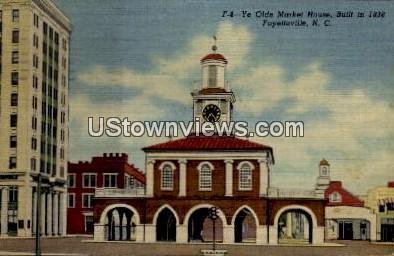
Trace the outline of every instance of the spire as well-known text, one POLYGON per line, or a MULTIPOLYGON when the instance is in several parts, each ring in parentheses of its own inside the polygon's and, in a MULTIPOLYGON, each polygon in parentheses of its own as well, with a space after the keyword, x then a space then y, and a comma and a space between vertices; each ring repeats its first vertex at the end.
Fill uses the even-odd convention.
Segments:
POLYGON ((217 45, 217 39, 215 35, 213 37, 214 41, 214 45, 212 47, 213 52, 216 53, 217 47, 216 43, 217 45))

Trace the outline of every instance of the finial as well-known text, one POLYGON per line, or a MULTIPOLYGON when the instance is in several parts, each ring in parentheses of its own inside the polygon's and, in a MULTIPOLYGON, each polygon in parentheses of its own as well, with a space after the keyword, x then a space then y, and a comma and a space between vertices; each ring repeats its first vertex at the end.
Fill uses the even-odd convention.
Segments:
POLYGON ((214 46, 213 44, 212 49, 215 53, 217 49, 217 48, 216 44, 217 40, 216 36, 214 35, 213 37, 214 41, 214 46))

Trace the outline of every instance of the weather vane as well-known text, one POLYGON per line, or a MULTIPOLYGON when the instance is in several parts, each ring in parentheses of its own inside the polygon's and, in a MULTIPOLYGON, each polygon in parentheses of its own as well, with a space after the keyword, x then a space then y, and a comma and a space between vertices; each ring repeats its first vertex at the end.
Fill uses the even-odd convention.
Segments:
POLYGON ((216 36, 214 35, 213 37, 214 41, 214 46, 213 44, 212 49, 215 53, 217 49, 217 48, 216 44, 217 40, 216 36))

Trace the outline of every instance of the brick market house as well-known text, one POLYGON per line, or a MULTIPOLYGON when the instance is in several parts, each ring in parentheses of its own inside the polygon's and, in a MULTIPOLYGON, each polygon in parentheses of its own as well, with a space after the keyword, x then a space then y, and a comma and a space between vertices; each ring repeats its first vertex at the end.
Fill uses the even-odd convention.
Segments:
MULTIPOLYGON (((218 207, 219 218, 216 222, 216 239, 223 243, 238 243, 247 242, 259 244, 273 244, 290 242, 320 244, 324 242, 325 208, 326 201, 323 195, 316 195, 315 190, 301 191, 274 188, 270 186, 271 167, 274 163, 273 149, 269 146, 232 136, 221 136, 215 135, 210 137, 191 135, 184 138, 173 140, 143 148, 146 155, 145 171, 146 179, 145 195, 141 196, 131 189, 115 190, 103 188, 96 191, 94 205, 94 241, 123 240, 142 242, 153 242, 160 241, 182 243, 203 242, 212 241, 211 220, 207 217, 209 208, 213 206, 218 207)), ((219 121, 232 121, 233 109, 235 98, 225 79, 227 61, 225 57, 216 52, 216 45, 212 52, 201 59, 202 84, 200 89, 192 92, 193 104, 193 121, 196 116, 209 122, 212 112, 219 121)))
POLYGON ((76 163, 68 163, 68 194, 67 217, 67 234, 93 234, 93 197, 96 190, 105 189, 109 190, 126 189, 133 189, 143 195, 144 193, 145 175, 137 168, 128 162, 128 155, 124 153, 105 153, 101 156, 94 156, 91 161, 80 161, 76 163))

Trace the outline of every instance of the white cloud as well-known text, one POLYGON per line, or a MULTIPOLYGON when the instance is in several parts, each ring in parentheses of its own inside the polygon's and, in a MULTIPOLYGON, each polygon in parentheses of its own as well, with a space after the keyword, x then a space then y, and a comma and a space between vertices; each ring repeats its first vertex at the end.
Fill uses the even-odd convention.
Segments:
MULTIPOLYGON (((383 146, 375 153, 376 145, 367 146, 377 139, 391 140, 394 136, 394 117, 389 103, 369 96, 366 91, 359 89, 330 89, 331 77, 317 62, 307 66, 305 70, 291 81, 284 80, 287 74, 279 65, 261 65, 243 76, 238 78, 237 83, 242 87, 248 87, 251 101, 244 97, 240 107, 245 112, 251 113, 257 117, 264 116, 264 112, 276 108, 285 101, 293 101, 286 110, 286 115, 296 118, 303 114, 316 115, 322 112, 328 113, 323 117, 319 116, 309 117, 305 120, 305 138, 262 138, 258 140, 274 146, 277 162, 284 162, 293 169, 295 175, 302 173, 306 175, 310 174, 309 180, 314 180, 317 173, 317 167, 311 170, 305 170, 311 166, 317 166, 318 161, 327 154, 333 156, 341 156, 336 159, 332 159, 336 166, 332 176, 345 180, 349 184, 355 183, 366 184, 375 180, 374 184, 390 177, 394 179, 391 166, 392 162, 388 156, 394 153, 389 149, 383 146)), ((280 178, 281 183, 294 184, 294 177, 288 175, 286 180, 280 178)), ((353 184, 354 189, 362 188, 353 184)), ((355 88, 348 84, 347 88, 355 88)))
MULTIPOLYGON (((387 102, 370 97, 364 89, 349 89, 354 87, 345 85, 342 90, 331 88, 333 77, 317 62, 307 64, 301 73, 297 74, 294 79, 289 80, 285 69, 276 63, 259 63, 243 74, 237 74, 237 78, 232 83, 239 94, 236 109, 245 114, 251 114, 256 118, 263 116, 266 111, 278 109, 286 101, 290 102, 284 114, 295 118, 306 114, 310 117, 305 122, 305 138, 269 138, 255 139, 274 146, 278 166, 288 166, 283 179, 278 179, 283 184, 294 184, 294 176, 310 175, 309 179, 314 181, 317 174, 317 162, 327 154, 338 158, 330 159, 333 167, 333 177, 342 179, 350 184, 354 182, 365 184, 370 180, 374 184, 388 178, 392 172, 390 156, 394 153, 383 146, 379 151, 371 153, 367 144, 375 139, 385 138, 389 140, 394 137, 394 118, 392 110, 387 102), (329 113, 322 118, 319 113, 329 113)), ((115 99, 109 103, 99 103, 90 101, 87 97, 77 97, 72 100, 71 116, 80 129, 86 125, 88 115, 106 115, 127 116, 137 120, 153 119, 161 116, 175 106, 170 104, 158 105, 157 98, 174 101, 179 105, 191 103, 190 92, 193 88, 192 81, 200 79, 199 61, 209 50, 213 41, 210 35, 196 35, 185 47, 169 57, 153 56, 154 67, 145 73, 128 68, 114 69, 102 66, 92 66, 78 75, 78 80, 89 86, 116 86, 135 89, 136 97, 120 102, 115 99)), ((235 72, 245 64, 254 36, 246 27, 228 22, 221 22, 217 30, 219 51, 229 59, 229 72, 235 72)), ((142 138, 141 145, 155 143, 158 139, 142 138)), ((121 139, 119 147, 131 143, 129 139, 121 139)), ((273 175, 283 170, 274 170, 273 175)))
MULTIPOLYGON (((211 51, 211 47, 213 43, 212 37, 205 35, 198 35, 191 40, 185 49, 178 52, 172 57, 168 58, 158 57, 154 57, 154 66, 152 70, 148 72, 141 72, 128 68, 123 68, 113 69, 102 66, 94 66, 89 68, 78 74, 78 80, 84 84, 92 86, 119 86, 137 89, 140 96, 145 97, 154 102, 156 98, 160 98, 186 104, 190 102, 190 92, 193 89, 190 80, 200 80, 199 67, 199 60, 211 51), (190 77, 190 74, 196 74, 196 77, 190 77)), ((216 35, 218 39, 219 51, 230 60, 229 65, 230 69, 238 67, 245 59, 245 57, 248 52, 253 37, 246 27, 228 22, 223 22, 219 24, 216 35)))

